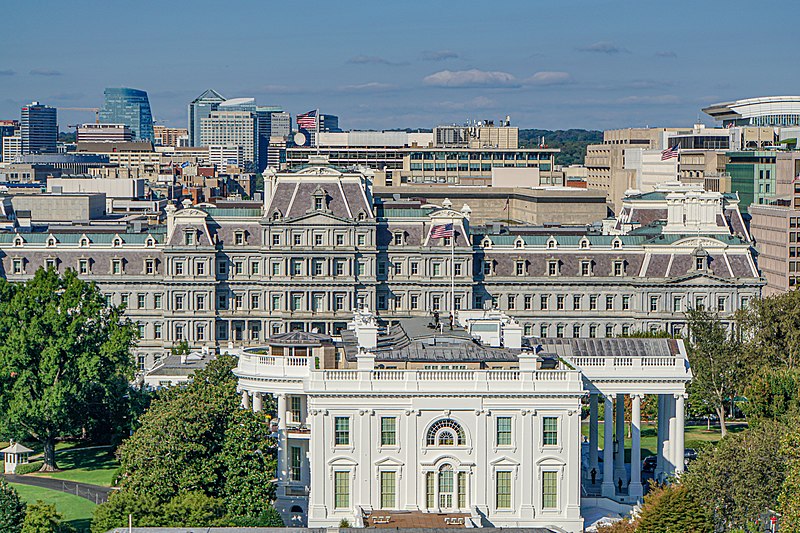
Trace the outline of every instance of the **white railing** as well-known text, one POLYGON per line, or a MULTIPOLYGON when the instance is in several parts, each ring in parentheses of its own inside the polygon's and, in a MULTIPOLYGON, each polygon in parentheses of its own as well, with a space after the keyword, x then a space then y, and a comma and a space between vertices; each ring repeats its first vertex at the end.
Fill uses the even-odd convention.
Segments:
POLYGON ((565 357, 573 366, 584 373, 588 378, 604 376, 608 377, 645 374, 654 377, 664 374, 664 378, 668 375, 673 377, 685 374, 687 370, 686 359, 682 356, 613 356, 605 357, 589 356, 565 357))

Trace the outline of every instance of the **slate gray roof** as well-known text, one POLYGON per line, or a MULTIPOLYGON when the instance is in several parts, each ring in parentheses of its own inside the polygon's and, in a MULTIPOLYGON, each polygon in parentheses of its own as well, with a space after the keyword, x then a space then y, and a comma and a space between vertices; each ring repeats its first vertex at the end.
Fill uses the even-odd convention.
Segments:
POLYGON ((529 339, 531 346, 541 345, 545 353, 555 353, 561 356, 574 357, 586 356, 593 357, 617 356, 626 357, 639 356, 662 357, 672 356, 680 353, 678 342, 673 339, 650 338, 551 338, 531 337, 529 339))

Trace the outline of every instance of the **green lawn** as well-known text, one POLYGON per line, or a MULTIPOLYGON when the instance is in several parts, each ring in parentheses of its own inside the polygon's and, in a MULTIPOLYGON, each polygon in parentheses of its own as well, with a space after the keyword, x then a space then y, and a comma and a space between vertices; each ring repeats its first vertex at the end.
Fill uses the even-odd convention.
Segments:
MULTIPOLYGON (((685 430, 685 447, 698 449, 708 444, 714 444, 720 440, 719 427, 712 425, 710 432, 705 425, 686 425, 685 430)), ((657 428, 655 424, 646 422, 642 424, 641 445, 641 454, 642 460, 649 455, 655 455, 657 447, 657 428)), ((630 461, 630 449, 631 441, 628 437, 631 425, 627 422, 625 428, 626 461, 630 461)), ((739 422, 728 422, 728 432, 739 432, 746 428, 746 424, 739 422)), ((604 422, 600 421, 598 430, 599 442, 598 447, 603 449, 604 435, 603 428, 604 422)), ((582 434, 588 437, 589 431, 589 423, 586 419, 582 424, 582 434)))
POLYGON ((34 503, 38 500, 55 505, 57 509, 64 519, 70 523, 78 532, 88 532, 95 504, 88 500, 74 495, 48 489, 19 484, 11 484, 16 490, 22 499, 29 503, 34 503))
POLYGON ((115 472, 120 465, 111 451, 111 447, 103 447, 83 450, 61 450, 56 453, 57 466, 63 471, 50 473, 33 474, 39 476, 104 486, 111 486, 115 472))

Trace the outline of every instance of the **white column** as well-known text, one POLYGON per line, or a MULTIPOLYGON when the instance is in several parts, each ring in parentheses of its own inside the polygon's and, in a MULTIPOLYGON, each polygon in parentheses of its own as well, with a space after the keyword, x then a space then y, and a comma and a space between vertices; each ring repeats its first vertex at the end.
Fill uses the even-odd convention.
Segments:
POLYGON ((664 466, 665 462, 664 453, 665 415, 665 406, 664 395, 658 393, 657 430, 657 440, 656 455, 657 459, 656 468, 652 477, 656 480, 659 480, 665 469, 664 466))
POLYGON ((675 433, 674 457, 675 471, 676 474, 681 474, 684 470, 684 435, 685 413, 685 395, 682 393, 675 395, 676 409, 675 424, 676 422, 675 433))
MULTIPOLYGON (((278 424, 278 452, 277 456, 278 476, 279 481, 288 481, 288 453, 287 416, 287 399, 286 394, 278 394, 278 407, 277 416, 279 417, 278 424)), ((259 405, 260 403, 260 394, 259 396, 259 405)))
POLYGON ((631 456, 631 481, 629 487, 629 496, 639 498, 643 496, 643 488, 641 482, 641 402, 642 396, 638 394, 631 395, 632 401, 631 431, 632 433, 631 456))
POLYGON ((599 464, 598 459, 598 436, 599 421, 598 416, 598 394, 590 394, 590 411, 589 434, 589 467, 588 469, 590 476, 592 469, 597 469, 599 464))
POLYGON ((241 405, 243 409, 250 409, 250 398, 249 393, 245 390, 242 391, 242 396, 241 405))
POLYGON ((616 394, 616 415, 615 419, 616 425, 617 453, 615 458, 614 481, 616 486, 617 480, 622 479, 624 489, 627 485, 627 474, 625 466, 625 424, 624 415, 625 411, 624 400, 625 395, 621 394, 616 394))
POLYGON ((675 415, 676 407, 674 395, 666 395, 666 397, 668 420, 668 441, 665 446, 666 448, 665 456, 667 457, 667 466, 665 470, 665 474, 672 475, 675 471, 675 453, 676 431, 676 422, 675 415))
POLYGON ((615 496, 615 489, 613 477, 613 404, 611 396, 606 396, 604 400, 604 440, 603 457, 604 461, 603 470, 603 480, 601 488, 602 496, 612 498, 615 496))
POLYGON ((254 412, 261 412, 263 407, 262 406, 262 394, 259 392, 254 392, 253 395, 253 399, 252 403, 254 412))

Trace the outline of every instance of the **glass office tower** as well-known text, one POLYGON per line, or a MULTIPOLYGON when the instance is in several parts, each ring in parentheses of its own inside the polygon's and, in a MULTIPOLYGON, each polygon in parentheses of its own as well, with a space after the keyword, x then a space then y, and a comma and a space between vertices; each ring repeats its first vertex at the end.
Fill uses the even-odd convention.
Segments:
POLYGON ((135 140, 153 142, 154 138, 152 114, 147 93, 140 90, 128 88, 106 88, 104 92, 104 104, 100 111, 99 118, 101 123, 125 124, 132 130, 135 140))
POLYGON ((188 121, 189 145, 194 147, 201 146, 200 132, 201 130, 201 120, 210 116, 211 112, 216 111, 221 103, 227 101, 224 97, 213 89, 208 89, 189 104, 188 109, 188 121))

